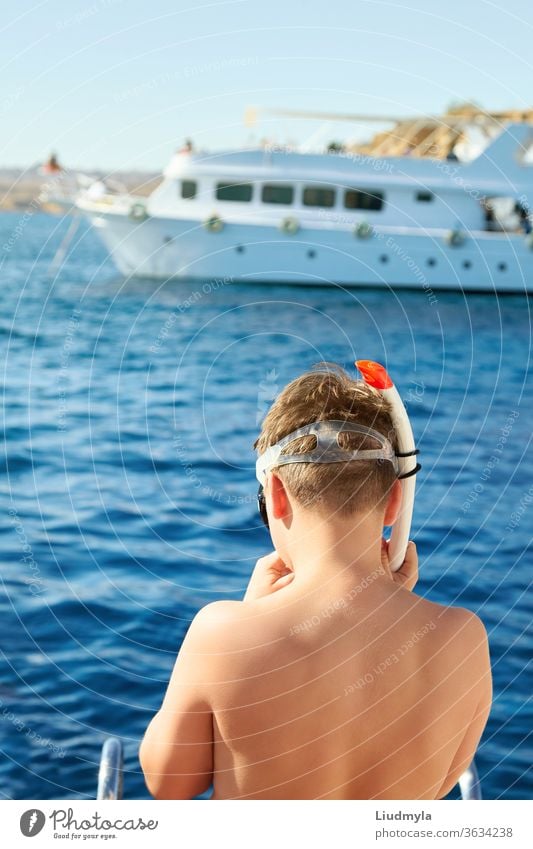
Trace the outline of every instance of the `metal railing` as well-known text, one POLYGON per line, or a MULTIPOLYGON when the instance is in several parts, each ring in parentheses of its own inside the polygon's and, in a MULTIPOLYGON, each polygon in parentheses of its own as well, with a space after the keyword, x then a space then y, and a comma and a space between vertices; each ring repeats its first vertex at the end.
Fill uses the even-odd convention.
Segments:
POLYGON ((123 790, 123 746, 121 740, 115 737, 111 737, 106 739, 103 745, 101 756, 98 779, 97 800, 118 800, 122 798, 123 790))
POLYGON ((460 788, 462 800, 482 800, 481 786, 474 760, 470 765, 461 776, 458 783, 460 788))

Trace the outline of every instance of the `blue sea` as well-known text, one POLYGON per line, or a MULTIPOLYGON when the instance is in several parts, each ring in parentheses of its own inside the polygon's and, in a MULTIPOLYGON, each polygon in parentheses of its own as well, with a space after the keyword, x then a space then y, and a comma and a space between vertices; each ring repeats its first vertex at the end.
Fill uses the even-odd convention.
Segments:
POLYGON ((481 616, 489 633, 494 677, 494 705, 476 758, 485 798, 523 799, 532 797, 532 595, 528 592, 532 571, 533 473, 532 448, 531 301, 522 296, 471 295, 380 290, 246 285, 193 281, 164 283, 121 278, 93 231, 83 222, 60 272, 49 275, 50 264, 70 220, 39 214, 5 213, 0 216, 2 378, 4 447, 2 453, 0 547, 2 585, 0 601, 0 788, 3 798, 94 798, 100 749, 107 734, 121 736, 126 751, 125 798, 147 798, 136 752, 146 725, 159 706, 183 635, 196 611, 211 600, 241 597, 254 562, 271 547, 256 511, 253 442, 270 402, 287 382, 319 361, 334 361, 350 369, 355 358, 377 359, 388 366, 408 407, 422 456, 413 531, 421 559, 419 592, 436 601, 468 607, 481 616))

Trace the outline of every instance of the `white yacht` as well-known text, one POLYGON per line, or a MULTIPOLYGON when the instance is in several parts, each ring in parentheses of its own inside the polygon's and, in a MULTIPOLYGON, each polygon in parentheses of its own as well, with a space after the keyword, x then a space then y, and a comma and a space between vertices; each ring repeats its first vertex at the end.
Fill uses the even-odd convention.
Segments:
POLYGON ((157 189, 148 198, 109 192, 102 182, 79 193, 75 205, 92 221, 122 274, 163 278, 191 278, 321 285, 407 287, 422 289, 432 298, 434 290, 451 289, 508 292, 533 291, 533 250, 529 205, 533 200, 533 169, 526 156, 533 138, 533 125, 521 122, 503 126, 476 157, 462 161, 453 153, 447 158, 410 155, 379 156, 355 152, 306 153, 285 148, 267 147, 216 152, 196 152, 190 145, 173 156, 157 189))

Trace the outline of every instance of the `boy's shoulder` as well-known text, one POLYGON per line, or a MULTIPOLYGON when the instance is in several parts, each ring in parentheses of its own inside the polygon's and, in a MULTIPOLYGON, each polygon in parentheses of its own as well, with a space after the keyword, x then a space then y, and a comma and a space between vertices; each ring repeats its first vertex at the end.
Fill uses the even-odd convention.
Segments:
POLYGON ((211 656, 216 665, 226 660, 237 665, 241 660, 246 663, 250 658, 243 656, 255 651, 266 652, 269 646, 287 630, 283 628, 284 617, 282 613, 270 604, 262 604, 262 599, 249 601, 223 600, 212 602, 200 609, 194 618, 187 634, 187 640, 194 645, 195 652, 211 656))
MULTIPOLYGON (((223 655, 227 653, 227 660, 232 653, 235 661, 243 649, 265 648, 266 634, 277 630, 267 609, 254 602, 223 600, 208 604, 199 610, 192 622, 186 639, 195 653, 211 657, 221 663, 223 655)), ((416 612, 417 627, 427 626, 424 631, 432 636, 431 642, 440 644, 448 658, 453 655, 459 657, 467 653, 473 661, 485 662, 488 655, 488 640, 486 630, 480 618, 467 608, 447 606, 412 595, 412 613, 416 612)))
POLYGON ((188 632, 197 637, 213 635, 226 628, 228 624, 234 622, 241 617, 243 602, 230 600, 222 600, 209 603, 198 610, 192 621, 188 632))
POLYGON ((444 605, 434 602, 428 602, 432 607, 436 609, 438 618, 446 627, 465 631, 469 633, 486 634, 484 626, 481 619, 471 610, 458 606, 448 605, 444 605))
POLYGON ((450 606, 444 605, 424 599, 424 607, 435 627, 433 629, 434 637, 439 638, 451 649, 454 645, 460 649, 468 646, 471 651, 478 649, 481 653, 487 650, 488 644, 487 632, 482 621, 475 613, 468 609, 456 606, 450 606))
POLYGON ((247 631, 250 634, 253 624, 248 604, 242 601, 232 600, 220 600, 208 604, 199 610, 193 619, 187 633, 187 640, 195 645, 196 650, 200 652, 212 653, 213 649, 219 652, 237 647, 247 631))

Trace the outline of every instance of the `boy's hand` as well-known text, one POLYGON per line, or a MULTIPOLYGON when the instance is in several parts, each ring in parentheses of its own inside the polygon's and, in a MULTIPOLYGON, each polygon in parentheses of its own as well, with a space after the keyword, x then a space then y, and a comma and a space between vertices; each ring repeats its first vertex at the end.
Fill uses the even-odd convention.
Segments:
POLYGON ((389 546, 389 540, 382 539, 381 554, 382 565, 390 575, 393 581, 397 584, 409 590, 413 590, 418 580, 418 558, 415 542, 409 541, 406 552, 405 559, 400 569, 395 572, 390 571, 389 546))
POLYGON ((256 565, 252 574, 244 597, 244 601, 248 601, 257 599, 273 593, 287 586, 294 578, 294 573, 285 564, 281 559, 276 551, 258 559, 256 565))

